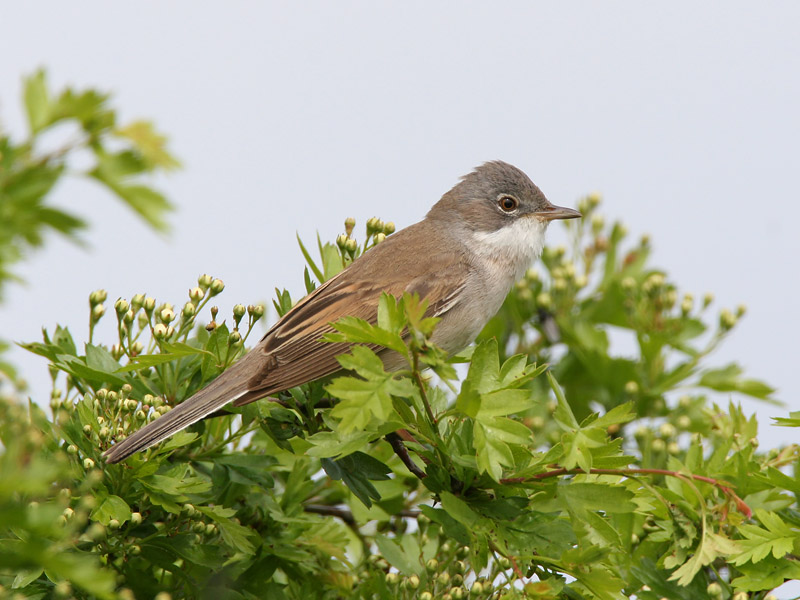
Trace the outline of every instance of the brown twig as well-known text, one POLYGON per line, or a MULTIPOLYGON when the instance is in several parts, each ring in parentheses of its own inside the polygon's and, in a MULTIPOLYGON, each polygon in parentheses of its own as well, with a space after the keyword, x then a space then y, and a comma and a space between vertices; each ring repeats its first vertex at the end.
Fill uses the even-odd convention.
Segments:
MULTIPOLYGON (((732 489, 731 484, 712 478, 699 475, 682 473, 664 469, 640 468, 618 469, 611 469, 593 468, 589 470, 589 474, 601 474, 616 475, 626 477, 633 475, 659 475, 670 476, 684 479, 686 478, 707 483, 718 488, 735 503, 738 510, 748 518, 752 517, 752 511, 749 507, 732 489)), ((508 478, 499 480, 504 484, 525 483, 559 476, 575 474, 588 474, 581 469, 569 469, 561 468, 528 477, 508 478)))
MULTIPOLYGON (((386 435, 385 438, 391 446, 396 454, 411 473, 421 479, 425 478, 426 474, 415 464, 411 458, 405 445, 404 445, 399 432, 393 432, 386 435)), ((405 432, 413 440, 413 436, 405 432)))
MULTIPOLYGON (((312 504, 308 504, 304 506, 305 512, 340 518, 346 524, 351 527, 356 527, 357 523, 355 518, 350 510, 335 506, 312 504)), ((395 515, 406 518, 418 518, 422 511, 404 509, 395 515)))

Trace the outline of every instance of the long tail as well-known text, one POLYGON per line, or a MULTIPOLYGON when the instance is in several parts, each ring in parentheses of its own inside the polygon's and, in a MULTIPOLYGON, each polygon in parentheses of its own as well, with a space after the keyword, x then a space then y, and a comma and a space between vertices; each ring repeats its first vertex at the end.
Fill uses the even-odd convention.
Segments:
POLYGON ((203 389, 162 416, 120 442, 115 444, 102 454, 107 463, 117 463, 137 452, 145 449, 184 429, 232 401, 252 394, 248 387, 247 368, 252 367, 246 359, 255 353, 251 352, 233 365, 203 389))

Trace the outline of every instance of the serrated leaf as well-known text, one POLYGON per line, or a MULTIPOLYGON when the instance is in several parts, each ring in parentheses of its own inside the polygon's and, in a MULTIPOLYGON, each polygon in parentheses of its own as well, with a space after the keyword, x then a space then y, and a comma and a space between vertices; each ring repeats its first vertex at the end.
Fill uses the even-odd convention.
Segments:
POLYGON ((687 561, 670 575, 669 580, 684 586, 689 585, 701 568, 711 563, 719 557, 738 553, 741 549, 737 542, 710 531, 705 531, 695 552, 687 561))
POLYGON ((132 513, 128 504, 121 498, 115 495, 108 495, 101 498, 92 513, 92 519, 99 522, 104 525, 108 526, 110 519, 115 519, 121 524, 130 519, 132 513))
POLYGON ((232 548, 237 551, 249 555, 253 555, 256 551, 256 547, 251 538, 255 538, 255 533, 249 529, 243 526, 238 524, 230 519, 235 513, 234 511, 220 507, 196 506, 197 510, 209 517, 214 521, 217 526, 224 541, 232 548))
POLYGON ((343 368, 355 371, 365 379, 350 376, 338 377, 324 388, 332 395, 341 400, 332 410, 331 415, 342 421, 339 430, 344 436, 357 429, 364 429, 373 417, 382 421, 387 421, 393 413, 392 396, 411 397, 416 391, 411 380, 396 377, 384 371, 382 362, 373 351, 363 346, 354 346, 351 350, 351 354, 337 357, 343 368))

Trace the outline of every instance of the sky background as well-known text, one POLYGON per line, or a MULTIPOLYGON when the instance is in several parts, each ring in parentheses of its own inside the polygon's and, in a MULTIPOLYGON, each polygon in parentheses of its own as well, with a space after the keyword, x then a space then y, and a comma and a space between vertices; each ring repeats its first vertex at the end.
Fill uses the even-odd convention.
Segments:
MULTIPOLYGON (((222 278, 228 286, 220 307, 270 300, 275 286, 301 293, 303 263, 294 237, 334 239, 347 215, 363 222, 374 214, 403 226, 416 222, 460 176, 485 160, 503 159, 524 169, 555 204, 572 206, 589 191, 602 192, 606 217, 623 219, 634 236, 651 233, 655 260, 684 291, 716 294, 715 310, 745 302, 750 311, 735 333, 710 360, 717 366, 736 359, 752 374, 776 386, 786 409, 746 401, 747 410, 758 410, 764 444, 790 441, 795 431, 768 426, 771 417, 800 407, 798 290, 800 127, 800 2, 580 2, 406 3, 344 2, 230 2, 213 6, 182 1, 146 2, 10 3, 0 9, 0 120, 15 137, 26 134, 20 98, 22 76, 44 65, 55 89, 67 84, 110 90, 123 122, 145 117, 167 134, 185 169, 156 182, 178 208, 169 237, 156 235, 93 183, 73 180, 59 186, 52 201, 90 219, 89 251, 55 238, 18 269, 28 285, 11 287, 0 311, 3 339, 38 340, 41 326, 67 325, 84 337, 89 291, 105 287, 111 299, 143 292, 180 306, 201 272, 222 278)), ((17 349, 11 354, 38 397, 49 390, 44 361, 17 349)), ((561 227, 552 227, 550 242, 558 242, 561 227)))

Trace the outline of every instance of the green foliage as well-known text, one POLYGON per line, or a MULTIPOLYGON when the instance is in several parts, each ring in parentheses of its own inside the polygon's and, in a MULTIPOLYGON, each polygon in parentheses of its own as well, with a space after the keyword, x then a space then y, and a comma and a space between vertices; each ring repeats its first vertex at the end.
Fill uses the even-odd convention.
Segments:
MULTIPOLYGON (((68 87, 55 96, 49 88, 44 71, 40 71, 24 80, 24 102, 29 131, 27 139, 16 141, 0 127, 0 297, 8 282, 18 280, 11 269, 33 249, 41 247, 48 232, 54 232, 74 241, 80 241, 79 235, 87 226, 86 220, 72 212, 49 204, 50 194, 66 176, 84 176, 99 182, 156 229, 167 230, 165 216, 173 208, 164 196, 145 183, 145 176, 158 171, 177 168, 178 162, 166 150, 166 139, 155 131, 149 122, 137 121, 124 126, 118 125, 115 111, 108 106, 109 95, 93 90, 78 91, 68 87), (74 168, 78 156, 84 165, 88 155, 94 162, 88 167, 74 168), (61 144, 52 149, 54 140, 62 140, 61 144)), ((11 365, 0 361, 0 372, 15 381, 16 373, 11 365)))
MULTIPOLYGON (((265 307, 235 305, 231 319, 221 319, 211 300, 224 290, 222 281, 203 275, 180 308, 139 294, 106 307, 106 291, 90 293, 88 331, 83 337, 61 326, 25 347, 47 359, 53 382, 50 418, 36 405, 0 399, 0 593, 35 598, 151 598, 166 592, 173 598, 503 598, 560 599, 761 598, 785 580, 800 577, 799 446, 759 452, 756 419, 742 413, 731 394, 771 399, 770 386, 745 377, 736 364, 714 369, 706 360, 744 312, 722 311, 712 327, 707 321, 709 298, 699 307, 648 263, 648 242, 625 251, 622 225, 607 227, 596 213, 597 197, 582 201, 587 223, 572 226, 573 248, 545 251, 543 276, 529 271, 473 349, 452 358, 429 342, 438 320, 427 317, 424 298, 383 296, 376 323, 342 318, 326 342, 358 344, 339 358, 343 372, 240 408, 228 408, 119 465, 103 465, 102 451, 197 392, 241 356, 265 307), (114 339, 95 339, 96 324, 105 317, 117 320, 114 339), (627 332, 636 351, 612 352, 620 331, 627 332), (386 351, 400 356, 402 368, 387 372, 381 359, 386 351)), ((350 218, 336 243, 317 242, 318 260, 301 244, 308 292, 393 233, 394 225, 372 218, 360 245, 350 218)), ((35 77, 26 96, 32 131, 42 131, 60 111, 35 77)), ((63 101, 88 134, 109 124, 95 97, 71 94, 63 101)), ((127 129, 149 160, 164 161, 163 146, 149 128, 127 129)), ((102 178, 126 173, 132 162, 98 159, 102 178)), ((276 311, 282 315, 294 305, 290 293, 277 290, 276 311)), ((778 424, 797 428, 800 416, 794 412, 778 424)))

